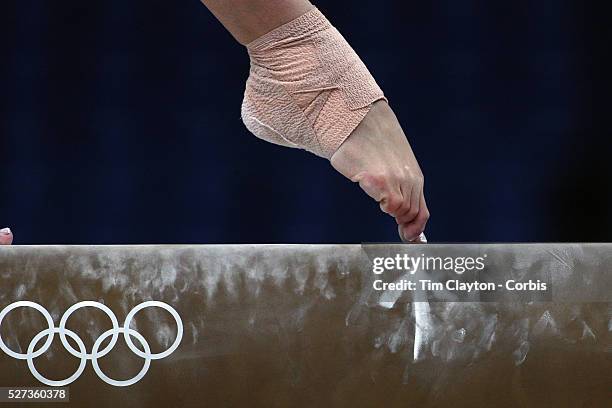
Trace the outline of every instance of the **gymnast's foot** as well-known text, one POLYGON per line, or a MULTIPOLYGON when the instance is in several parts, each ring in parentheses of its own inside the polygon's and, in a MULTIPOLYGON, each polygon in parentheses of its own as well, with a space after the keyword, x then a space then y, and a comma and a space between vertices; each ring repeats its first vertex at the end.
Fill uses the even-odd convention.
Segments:
POLYGON ((386 101, 381 100, 374 103, 368 114, 334 154, 331 159, 331 164, 335 169, 353 182, 357 182, 366 193, 380 204, 381 210, 395 218, 401 239, 406 242, 425 242, 423 232, 430 215, 425 200, 423 190, 423 175, 406 137, 394 113, 386 101))
POLYGON ((13 235, 10 229, 8 228, 2 228, 4 229, 0 229, 0 245, 11 245, 13 240, 13 235))

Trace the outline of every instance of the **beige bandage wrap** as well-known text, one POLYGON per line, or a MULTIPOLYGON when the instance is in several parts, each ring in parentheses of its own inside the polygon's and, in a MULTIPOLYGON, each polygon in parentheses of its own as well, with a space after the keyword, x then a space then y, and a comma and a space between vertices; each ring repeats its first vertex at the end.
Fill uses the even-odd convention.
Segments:
POLYGON ((342 36, 330 23, 320 11, 314 8, 296 19, 273 30, 247 45, 251 62, 250 75, 247 81, 241 116, 247 128, 256 136, 267 141, 284 146, 302 148, 322 157, 329 159, 369 112, 373 102, 384 98, 384 94, 358 56, 342 36))

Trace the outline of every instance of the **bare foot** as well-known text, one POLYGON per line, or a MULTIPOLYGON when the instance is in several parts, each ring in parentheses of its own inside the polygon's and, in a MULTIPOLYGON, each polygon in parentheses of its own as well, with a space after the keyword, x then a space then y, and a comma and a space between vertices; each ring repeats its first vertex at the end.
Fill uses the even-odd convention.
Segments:
POLYGON ((430 215, 425 200, 423 191, 424 179, 418 163, 393 111, 385 101, 377 101, 363 120, 331 158, 331 164, 335 169, 353 182, 357 182, 366 193, 380 204, 381 210, 395 218, 401 240, 408 242, 426 242, 423 232, 430 215))

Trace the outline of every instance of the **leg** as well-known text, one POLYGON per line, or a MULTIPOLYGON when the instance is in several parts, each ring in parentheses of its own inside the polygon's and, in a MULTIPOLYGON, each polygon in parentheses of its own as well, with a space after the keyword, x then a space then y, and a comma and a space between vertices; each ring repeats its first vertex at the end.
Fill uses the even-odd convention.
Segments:
POLYGON ((246 88, 242 111, 243 120, 251 132, 262 139, 285 146, 302 148, 329 159, 336 170, 360 186, 368 195, 380 203, 381 210, 396 219, 401 240, 421 242, 429 214, 423 192, 423 176, 412 150, 393 112, 365 66, 337 30, 306 0, 201 0, 240 43, 247 45, 251 59, 251 72, 246 88))
POLYGON ((310 10, 314 6, 307 0, 200 0, 235 38, 240 43, 245 45, 274 29, 296 18, 310 10))

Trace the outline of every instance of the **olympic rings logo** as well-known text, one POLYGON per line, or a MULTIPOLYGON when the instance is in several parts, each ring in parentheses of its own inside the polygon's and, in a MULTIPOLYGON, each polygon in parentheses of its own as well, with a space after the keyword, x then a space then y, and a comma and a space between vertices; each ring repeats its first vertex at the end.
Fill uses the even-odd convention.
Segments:
POLYGON ((46 320, 48 328, 38 333, 30 342, 26 353, 17 353, 6 346, 0 334, 0 349, 13 358, 21 360, 26 360, 30 371, 37 380, 49 386, 60 387, 70 384, 80 377, 86 366, 87 361, 91 360, 94 370, 100 379, 111 385, 121 387, 133 385, 142 379, 148 371, 152 360, 162 359, 170 355, 178 348, 183 336, 183 323, 177 311, 168 304, 158 301, 146 301, 134 307, 128 314, 122 327, 120 327, 117 318, 110 308, 98 302, 92 301, 82 301, 70 307, 61 317, 59 327, 55 327, 51 314, 42 305, 29 301, 18 301, 4 308, 0 313, 0 328, 3 320, 9 312, 20 307, 27 307, 32 308, 40 312, 46 320), (130 328, 130 324, 137 312, 149 307, 157 307, 168 311, 176 321, 177 333, 175 341, 166 351, 159 353, 151 353, 150 347, 145 338, 138 332, 130 328), (35 367, 34 360, 49 349, 53 341, 55 334, 59 334, 62 345, 72 355, 80 359, 80 363, 75 373, 64 380, 50 380, 41 375, 35 367), (127 380, 116 380, 109 377, 99 368, 98 359, 108 354, 114 347, 120 334, 123 334, 126 344, 133 353, 144 359, 143 367, 137 375, 127 380), (112 328, 101 334, 94 343, 91 352, 87 352, 86 347, 81 338, 74 332, 66 328, 66 323, 73 312, 84 307, 94 307, 104 312, 111 320, 112 328), (75 341, 79 349, 75 350, 66 338, 69 337, 75 341), (111 337, 110 343, 100 351, 103 340, 111 337), (140 343, 144 352, 133 344, 132 336, 140 343), (35 348, 46 335, 46 340, 40 348, 35 348))

